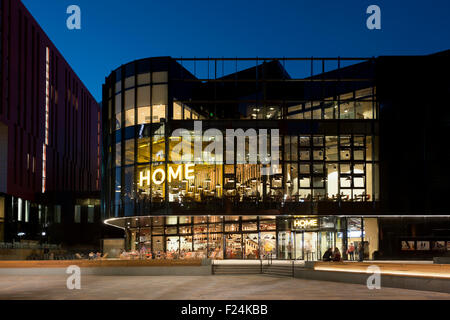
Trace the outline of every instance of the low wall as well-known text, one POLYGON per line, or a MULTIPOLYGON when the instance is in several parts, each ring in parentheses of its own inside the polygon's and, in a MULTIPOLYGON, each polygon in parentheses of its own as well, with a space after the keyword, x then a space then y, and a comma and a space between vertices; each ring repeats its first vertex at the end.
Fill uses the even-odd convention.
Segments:
POLYGON ((409 263, 385 263, 378 261, 373 261, 369 262, 316 262, 305 264, 305 267, 312 268, 317 271, 333 271, 346 273, 350 272, 355 273, 366 273, 369 266, 377 266, 383 275, 387 275, 420 277, 441 278, 450 279, 450 265, 442 264, 431 264, 409 263))
MULTIPOLYGON (((450 279, 423 277, 400 276, 381 274, 381 291, 383 287, 397 288, 413 290, 432 291, 439 292, 450 293, 450 279)), ((294 277, 303 279, 324 281, 328 281, 348 283, 367 285, 367 281, 370 274, 364 273, 333 271, 320 271, 303 268, 295 268, 294 273, 294 277)))
POLYGON ((58 268, 67 267, 71 265, 75 265, 88 268, 91 267, 142 267, 161 266, 200 266, 209 262, 201 259, 171 260, 107 260, 89 260, 81 259, 79 260, 38 260, 16 261, 0 261, 0 270, 3 268, 58 268))
POLYGON ((29 261, 0 261, 0 275, 66 275, 66 268, 73 265, 80 267, 82 275, 112 275, 135 276, 179 275, 211 275, 211 266, 209 260, 193 259, 191 260, 63 260, 29 261))
POLYGON ((26 260, 28 256, 33 255, 31 254, 42 255, 43 253, 43 249, 23 249, 15 248, 13 249, 0 249, 0 260, 26 260))
MULTIPOLYGON (((164 275, 179 276, 200 276, 211 275, 211 266, 173 266, 169 267, 155 266, 150 267, 81 267, 81 275, 119 276, 160 276, 164 275)), ((32 276, 45 275, 63 275, 67 276, 66 271, 67 268, 2 268, 0 271, 0 275, 32 276)))

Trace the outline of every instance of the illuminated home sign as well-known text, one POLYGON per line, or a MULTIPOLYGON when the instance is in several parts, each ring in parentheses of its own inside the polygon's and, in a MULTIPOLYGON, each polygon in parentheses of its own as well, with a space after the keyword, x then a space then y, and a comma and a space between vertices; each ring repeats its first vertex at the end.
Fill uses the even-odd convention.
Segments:
POLYGON ((305 229, 316 228, 319 226, 318 222, 318 218, 298 218, 293 221, 293 225, 295 229, 305 229))
MULTIPOLYGON (((193 172, 194 174, 194 164, 183 164, 181 165, 168 165, 168 182, 172 182, 172 180, 183 180, 183 173, 185 180, 189 180, 194 179, 193 172)), ((139 173, 139 186, 143 187, 145 184, 150 186, 150 179, 155 185, 159 185, 165 182, 166 176, 166 172, 163 168, 158 168, 152 171, 148 170, 144 170, 139 173)))

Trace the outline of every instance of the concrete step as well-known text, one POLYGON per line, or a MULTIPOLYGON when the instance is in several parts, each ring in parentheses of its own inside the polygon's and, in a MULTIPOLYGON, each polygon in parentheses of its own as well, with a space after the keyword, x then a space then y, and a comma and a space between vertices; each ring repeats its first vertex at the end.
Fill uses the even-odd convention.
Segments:
POLYGON ((259 265, 213 265, 212 268, 213 274, 259 274, 261 273, 261 269, 259 265))
POLYGON ((270 266, 264 266, 263 269, 263 273, 272 275, 285 276, 291 277, 293 276, 293 272, 292 267, 293 266, 268 265, 270 266))

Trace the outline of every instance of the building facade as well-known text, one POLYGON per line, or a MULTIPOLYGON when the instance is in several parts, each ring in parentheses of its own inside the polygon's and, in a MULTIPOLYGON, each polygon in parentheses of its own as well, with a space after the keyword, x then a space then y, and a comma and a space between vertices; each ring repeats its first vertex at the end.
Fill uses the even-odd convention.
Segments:
POLYGON ((99 234, 100 216, 100 202, 101 112, 98 104, 20 0, 0 0, 0 102, 0 242, 11 242, 28 240, 71 245, 81 242, 92 242, 92 234, 99 234))
POLYGON ((441 197, 449 190, 445 182, 448 172, 433 171, 432 166, 445 167, 445 161, 439 157, 448 145, 442 135, 449 124, 449 113, 444 106, 449 81, 437 76, 436 68, 448 67, 448 51, 436 55, 419 57, 264 59, 177 59, 166 57, 143 59, 123 65, 107 76, 103 89, 103 173, 102 210, 106 224, 122 228, 126 234, 128 250, 149 252, 155 258, 198 257, 252 259, 266 258, 319 260, 328 248, 338 248, 349 260, 348 247, 361 247, 365 259, 394 258, 425 258, 445 254, 450 248, 450 226, 449 207, 441 197), (430 116, 440 113, 440 120, 430 116))

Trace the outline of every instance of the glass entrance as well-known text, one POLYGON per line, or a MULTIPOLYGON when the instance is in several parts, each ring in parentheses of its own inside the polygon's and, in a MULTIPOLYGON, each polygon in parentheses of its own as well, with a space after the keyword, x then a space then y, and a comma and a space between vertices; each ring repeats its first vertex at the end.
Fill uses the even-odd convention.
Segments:
POLYGON ((318 259, 318 239, 317 232, 295 232, 295 259, 300 259, 309 261, 318 259))
MULTIPOLYGON (((321 231, 323 232, 319 232, 319 246, 318 259, 320 260, 325 252, 330 248, 334 251, 335 247, 336 247, 335 240, 335 232, 325 231, 321 231)), ((341 251, 341 255, 342 257, 342 253, 341 251)))

